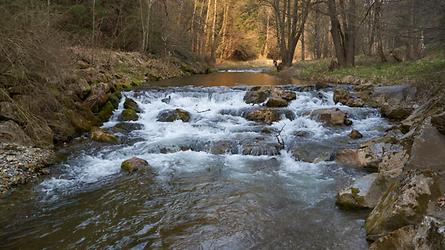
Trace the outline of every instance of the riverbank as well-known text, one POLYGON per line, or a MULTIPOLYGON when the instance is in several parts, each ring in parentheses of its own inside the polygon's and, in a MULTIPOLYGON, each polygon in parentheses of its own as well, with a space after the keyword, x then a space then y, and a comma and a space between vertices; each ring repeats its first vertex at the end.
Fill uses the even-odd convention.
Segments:
POLYGON ((384 116, 393 121, 393 126, 387 131, 383 137, 365 142, 358 147, 354 147, 337 152, 336 161, 340 164, 366 170, 369 174, 357 180, 351 185, 339 190, 337 197, 337 205, 346 209, 370 209, 370 213, 366 220, 365 227, 368 240, 372 242, 369 249, 390 249, 394 248, 421 249, 443 249, 445 245, 445 234, 443 230, 445 223, 445 164, 445 97, 444 90, 436 87, 434 92, 415 85, 400 85, 386 86, 359 85, 351 87, 339 87, 335 90, 334 101, 353 106, 371 106, 378 107, 384 116))
MULTIPOLYGON (((189 62, 176 58, 159 58, 134 52, 123 52, 107 50, 80 48, 76 47, 66 50, 72 60, 65 65, 60 65, 61 70, 53 75, 36 72, 32 74, 22 75, 11 72, 0 75, 0 143, 2 143, 2 153, 8 160, 1 161, 0 170, 0 195, 5 193, 12 187, 32 180, 35 176, 45 172, 40 170, 52 162, 49 157, 32 157, 33 153, 43 149, 46 155, 53 155, 55 146, 69 141, 82 133, 86 132, 108 120, 114 110, 118 106, 121 96, 120 92, 140 85, 145 82, 184 76, 194 74, 204 73, 208 70, 205 65, 194 62, 189 62), (13 156, 7 152, 3 152, 3 145, 11 145, 11 143, 17 145, 21 152, 30 156, 24 163, 14 163, 13 156)), ((9 149, 14 146, 4 146, 9 149)))
POLYGON ((385 63, 380 62, 377 57, 356 56, 356 67, 330 70, 330 64, 333 59, 326 59, 298 62, 294 64, 294 66, 279 73, 281 75, 292 77, 302 80, 306 80, 318 82, 345 84, 382 84, 386 85, 405 84, 418 84, 416 85, 444 83, 445 79, 445 56, 443 52, 439 51, 434 53, 430 53, 424 58, 414 61, 401 62, 389 61, 385 63))

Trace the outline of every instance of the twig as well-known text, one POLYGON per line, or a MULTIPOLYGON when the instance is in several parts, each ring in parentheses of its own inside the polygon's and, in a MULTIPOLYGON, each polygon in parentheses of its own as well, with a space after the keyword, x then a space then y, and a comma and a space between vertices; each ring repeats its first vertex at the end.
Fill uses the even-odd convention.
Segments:
POLYGON ((211 111, 211 109, 203 110, 204 111, 199 111, 195 109, 196 112, 198 113, 202 113, 211 111))
POLYGON ((282 128, 278 132, 276 136, 278 144, 280 144, 281 148, 283 149, 285 148, 285 144, 283 139, 281 135, 281 134, 284 129, 286 125, 285 123, 282 128))

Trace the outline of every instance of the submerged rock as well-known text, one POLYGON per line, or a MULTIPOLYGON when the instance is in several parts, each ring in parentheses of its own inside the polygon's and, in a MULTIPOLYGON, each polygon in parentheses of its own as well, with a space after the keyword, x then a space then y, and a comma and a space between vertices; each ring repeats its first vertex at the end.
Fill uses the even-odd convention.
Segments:
POLYGON ((136 121, 140 118, 139 117, 137 113, 134 109, 124 109, 119 117, 119 120, 122 121, 136 121))
POLYGON ((363 136, 359 131, 354 129, 354 131, 353 129, 349 135, 350 138, 353 139, 359 139, 363 138, 363 136))
POLYGON ((267 124, 271 124, 280 120, 280 115, 278 111, 274 109, 266 108, 260 108, 262 109, 251 110, 253 111, 248 111, 245 115, 246 119, 251 121, 262 122, 267 124))
POLYGON ((181 109, 177 108, 179 109, 169 110, 164 110, 159 113, 157 117, 157 121, 162 122, 173 122, 177 120, 181 120, 184 122, 189 122, 191 117, 190 118, 190 113, 185 110, 181 109))
POLYGON ((443 230, 444 224, 434 218, 426 216, 420 224, 416 225, 411 225, 405 226, 394 231, 385 236, 381 237, 371 244, 369 249, 372 250, 403 249, 445 249, 445 233, 443 230))
POLYGON ((242 145, 241 146, 241 154, 246 155, 259 156, 263 155, 272 156, 279 155, 282 148, 281 144, 275 143, 270 143, 263 141, 258 141, 256 142, 246 143, 242 145))
POLYGON ((236 154, 237 152, 237 146, 235 142, 233 141, 227 140, 225 140, 221 141, 213 142, 210 148, 210 153, 219 155, 222 154, 229 154, 227 153, 236 154))
POLYGON ((127 160, 121 163, 121 169, 128 172, 133 172, 141 170, 146 170, 150 168, 151 167, 148 162, 142 159, 135 157, 132 158, 127 160))
POLYGON ((102 142, 106 142, 108 143, 113 142, 117 142, 118 140, 118 138, 116 136, 109 133, 105 130, 101 128, 93 128, 91 132, 91 138, 93 141, 102 142))
POLYGON ((297 160, 311 163, 315 163, 325 161, 329 161, 334 159, 334 149, 327 145, 320 143, 316 143, 306 142, 303 144, 298 144, 292 147, 291 152, 292 156, 297 160))
POLYGON ((133 110, 138 113, 142 112, 142 111, 139 106, 134 100, 130 98, 126 98, 124 104, 124 109, 129 109, 133 110))
POLYGON ((427 211, 428 205, 431 201, 435 201, 440 195, 440 189, 437 180, 438 176, 434 173, 429 171, 408 171, 401 179, 393 184, 385 193, 367 219, 365 225, 368 239, 374 240, 404 226, 410 225, 414 225, 420 222, 427 211))
POLYGON ((346 113, 337 108, 326 108, 328 109, 324 109, 314 110, 311 114, 312 118, 332 126, 340 126, 344 125, 349 124, 346 113))
POLYGON ((280 98, 269 98, 266 103, 266 106, 269 107, 286 107, 288 106, 288 102, 284 99, 280 98))

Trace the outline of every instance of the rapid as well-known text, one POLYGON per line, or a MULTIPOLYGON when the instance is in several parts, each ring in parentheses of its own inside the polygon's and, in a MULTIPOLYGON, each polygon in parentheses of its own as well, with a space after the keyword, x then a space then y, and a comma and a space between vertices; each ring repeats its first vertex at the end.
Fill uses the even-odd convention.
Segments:
MULTIPOLYGON (((0 201, 0 248, 122 249, 251 249, 368 249, 363 226, 366 213, 342 211, 335 206, 335 193, 356 178, 366 174, 362 171, 338 165, 332 158, 321 157, 327 152, 355 146, 361 142, 382 135, 389 125, 374 108, 354 108, 334 103, 332 89, 283 83, 282 88, 296 93, 297 97, 285 110, 291 114, 269 125, 246 120, 242 114, 253 107, 242 100, 250 85, 264 84, 256 73, 249 73, 253 78, 248 82, 249 75, 235 74, 221 72, 211 80, 211 75, 182 79, 183 85, 163 83, 159 86, 148 86, 124 93, 119 107, 103 126, 118 136, 120 140, 118 144, 102 144, 90 141, 85 135, 59 150, 68 157, 52 169, 50 175, 30 187, 21 188, 7 201, 0 201), (347 112, 353 123, 352 127, 330 127, 310 117, 312 111, 323 108, 338 108, 347 112), (121 171, 120 164, 130 157, 138 157, 150 162, 154 175, 141 173, 129 174, 121 171), (125 97, 134 99, 143 111, 136 122, 118 122, 125 97), (191 113, 191 121, 158 122, 156 118, 160 111, 178 107, 191 113), (297 147, 315 160, 309 161, 295 158, 293 151, 297 147), (351 128, 359 130, 365 137, 355 142, 348 137, 351 128), (223 141, 231 145, 223 154, 215 153, 215 146, 223 141), (222 76, 236 79, 236 85, 219 80, 222 76), (276 149, 277 137, 284 142, 283 148, 276 149), (245 150, 255 142, 255 149, 245 150)), ((272 84, 277 84, 278 80, 274 78, 272 84)))

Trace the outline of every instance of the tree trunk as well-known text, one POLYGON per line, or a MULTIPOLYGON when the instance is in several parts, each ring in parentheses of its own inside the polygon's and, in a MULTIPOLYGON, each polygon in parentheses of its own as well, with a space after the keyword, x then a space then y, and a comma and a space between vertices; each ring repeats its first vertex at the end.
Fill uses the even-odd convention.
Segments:
POLYGON ((335 53, 337 60, 338 66, 343 67, 350 67, 355 65, 355 47, 356 19, 356 9, 355 0, 350 0, 347 9, 344 0, 339 1, 340 12, 343 25, 341 24, 338 18, 339 13, 337 11, 336 0, 327 0, 328 8, 328 14, 330 19, 331 25, 331 34, 333 41, 334 45, 335 53))
POLYGON ((210 55, 212 62, 215 62, 216 60, 215 56, 216 46, 216 28, 217 10, 217 0, 214 0, 213 20, 212 27, 211 44, 211 55, 210 55))
POLYGON ((382 1, 384 0, 376 0, 375 4, 375 23, 374 25, 376 28, 377 48, 377 54, 379 55, 381 63, 382 62, 387 62, 387 60, 383 49, 382 26, 381 14, 382 8, 382 1))

